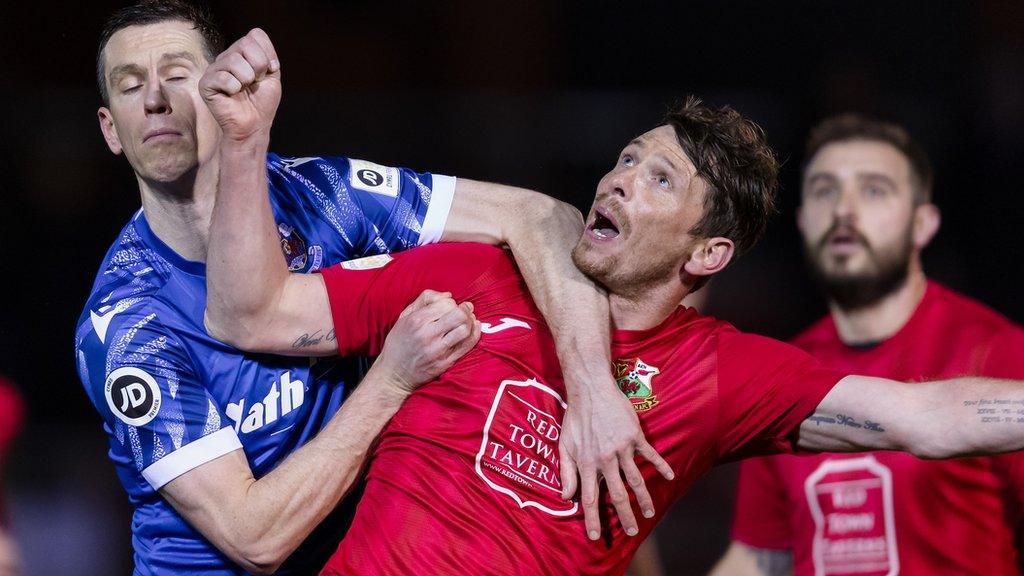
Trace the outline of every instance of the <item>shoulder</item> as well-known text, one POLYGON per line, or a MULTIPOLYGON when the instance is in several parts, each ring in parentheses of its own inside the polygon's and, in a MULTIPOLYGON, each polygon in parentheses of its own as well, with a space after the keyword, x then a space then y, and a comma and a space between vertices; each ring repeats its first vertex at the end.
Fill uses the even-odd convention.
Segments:
POLYGON ((183 324, 176 310, 168 306, 155 293, 127 297, 89 309, 84 312, 77 331, 75 343, 76 363, 80 378, 94 404, 102 412, 104 394, 110 392, 109 383, 123 373, 133 373, 140 370, 173 383, 194 373, 195 367, 180 335, 183 324))
POLYGON ((948 288, 934 281, 930 281, 928 288, 934 303, 936 314, 940 314, 947 319, 947 322, 959 324, 968 327, 992 332, 1003 333, 1021 332, 1023 328, 982 302, 948 288))
POLYGON ((830 315, 826 315, 798 334, 791 339, 790 343, 795 346, 804 350, 812 350, 838 341, 835 329, 835 325, 830 315))

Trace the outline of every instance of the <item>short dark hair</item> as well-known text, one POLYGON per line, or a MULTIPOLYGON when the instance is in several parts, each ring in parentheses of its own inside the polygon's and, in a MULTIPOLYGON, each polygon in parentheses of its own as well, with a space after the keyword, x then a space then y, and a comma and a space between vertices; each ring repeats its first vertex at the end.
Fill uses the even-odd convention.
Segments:
POLYGON ((730 107, 713 108, 703 105, 699 99, 692 96, 670 110, 665 118, 665 123, 672 126, 682 148, 707 186, 704 202, 704 213, 699 222, 689 231, 692 235, 705 238, 720 236, 733 240, 737 257, 752 248, 762 237, 769 221, 776 211, 775 203, 778 171, 778 162, 760 127, 730 107))
POLYGON ((908 161, 915 186, 915 200, 919 205, 931 201, 934 175, 932 166, 928 156, 921 145, 902 127, 896 124, 852 113, 847 113, 826 118, 816 125, 810 132, 807 140, 805 161, 801 172, 805 173, 810 162, 821 149, 832 143, 861 140, 882 142, 890 145, 897 149, 908 161))
POLYGON ((191 23, 200 34, 203 40, 203 48, 207 59, 212 62, 224 47, 224 37, 208 6, 195 5, 182 0, 143 0, 135 4, 119 9, 108 18, 100 37, 96 61, 96 74, 100 92, 104 103, 109 103, 109 97, 105 83, 104 50, 111 36, 120 30, 130 26, 145 25, 168 21, 180 21, 191 23))

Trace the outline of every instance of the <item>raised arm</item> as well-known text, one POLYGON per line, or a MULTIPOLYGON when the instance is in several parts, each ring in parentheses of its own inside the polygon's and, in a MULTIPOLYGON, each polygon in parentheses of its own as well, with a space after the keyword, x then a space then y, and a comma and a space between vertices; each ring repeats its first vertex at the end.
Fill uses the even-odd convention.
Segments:
MULTIPOLYGON (((162 495, 195 527, 219 549, 250 573, 272 573, 339 501, 356 478, 375 438, 414 387, 434 378, 474 344, 479 334, 469 309, 457 306, 444 294, 426 292, 400 314, 372 368, 341 409, 315 438, 294 452, 268 474, 256 480, 242 451, 236 449, 176 477, 160 489, 162 495), (460 329, 468 336, 453 344, 441 340, 460 329)), ((225 133, 220 144, 220 185, 218 205, 222 218, 254 209, 257 219, 270 218, 266 189, 265 158, 269 129, 280 93, 279 70, 271 43, 263 32, 256 29, 216 59, 200 82, 201 92, 225 133), (259 193, 250 207, 238 203, 249 199, 250 186, 259 193)), ((237 256, 216 246, 234 242, 276 254, 276 258, 256 259, 248 277, 225 277, 223 261, 210 263, 211 275, 236 288, 257 283, 262 274, 275 280, 271 297, 287 302, 302 290, 305 305, 320 314, 321 346, 333 347, 333 325, 324 287, 318 276, 291 276, 279 268, 282 262, 275 238, 256 227, 239 230, 214 225, 212 258, 248 257, 247 247, 237 256)), ((248 325, 247 330, 275 329, 272 325, 248 325)))
POLYGON ((840 381, 824 398, 813 415, 804 421, 800 428, 799 447, 806 450, 837 452, 841 451, 896 450, 909 452, 920 458, 935 459, 1003 453, 1024 449, 1024 382, 970 377, 922 383, 905 383, 879 378, 848 376, 840 381))

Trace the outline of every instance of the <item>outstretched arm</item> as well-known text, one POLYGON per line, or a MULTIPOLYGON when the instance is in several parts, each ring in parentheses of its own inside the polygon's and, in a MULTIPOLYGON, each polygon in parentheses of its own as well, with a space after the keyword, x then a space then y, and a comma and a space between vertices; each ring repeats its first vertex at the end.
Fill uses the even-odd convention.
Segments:
POLYGON ((799 448, 815 451, 902 450, 924 459, 938 459, 1000 453, 1024 449, 1024 382, 971 377, 939 381, 908 384, 885 379, 860 376, 846 376, 826 395, 813 415, 804 421, 800 428, 799 448))

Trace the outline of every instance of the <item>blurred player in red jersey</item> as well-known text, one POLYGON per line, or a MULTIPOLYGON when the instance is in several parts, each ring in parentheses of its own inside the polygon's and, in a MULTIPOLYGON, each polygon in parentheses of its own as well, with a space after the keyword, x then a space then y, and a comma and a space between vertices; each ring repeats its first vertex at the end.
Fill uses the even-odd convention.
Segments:
POLYGON ((0 377, 0 576, 16 576, 21 573, 21 565, 18 547, 9 530, 2 490, 3 485, 2 478, 11 444, 21 427, 24 417, 24 410, 21 398, 12 384, 0 377))
MULTIPOLYGON (((1024 378, 1024 330, 988 308, 925 278, 919 254, 939 228, 939 211, 931 202, 932 170, 924 150, 899 126, 848 114, 826 120, 810 133, 798 221, 810 267, 828 294, 830 313, 792 341, 828 367, 843 371, 913 381, 972 375, 1007 378, 1024 378)), ((803 575, 1003 575, 1018 574, 1014 519, 1009 514, 1020 503, 1022 475, 1013 469, 1022 459, 1017 455, 929 462, 902 453, 880 452, 858 455, 824 454, 814 457, 779 456, 745 461, 742 466, 730 549, 713 572, 714 576, 803 575)), ((995 403, 978 408, 992 417, 1002 416, 1005 406, 995 403)))

